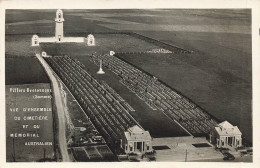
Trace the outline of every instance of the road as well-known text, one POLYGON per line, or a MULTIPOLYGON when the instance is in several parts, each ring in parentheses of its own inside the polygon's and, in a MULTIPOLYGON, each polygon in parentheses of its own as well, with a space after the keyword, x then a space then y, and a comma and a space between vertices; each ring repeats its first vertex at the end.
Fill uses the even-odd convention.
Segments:
POLYGON ((53 89, 54 98, 59 122, 58 129, 58 134, 59 146, 62 157, 62 161, 64 162, 68 162, 71 161, 69 156, 67 148, 66 135, 66 127, 65 110, 62 103, 62 96, 61 92, 59 88, 58 82, 52 70, 46 62, 40 55, 41 54, 36 54, 36 56, 41 64, 45 70, 45 71, 49 77, 52 83, 53 89))

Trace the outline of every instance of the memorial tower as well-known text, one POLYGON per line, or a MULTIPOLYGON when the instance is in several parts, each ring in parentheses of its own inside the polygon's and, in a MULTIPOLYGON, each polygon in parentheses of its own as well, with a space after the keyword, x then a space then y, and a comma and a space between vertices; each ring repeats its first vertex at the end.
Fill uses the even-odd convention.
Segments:
POLYGON ((57 42, 62 42, 64 36, 63 27, 64 17, 63 19, 63 14, 62 10, 58 9, 56 12, 56 16, 55 21, 56 22, 55 29, 55 37, 57 42))

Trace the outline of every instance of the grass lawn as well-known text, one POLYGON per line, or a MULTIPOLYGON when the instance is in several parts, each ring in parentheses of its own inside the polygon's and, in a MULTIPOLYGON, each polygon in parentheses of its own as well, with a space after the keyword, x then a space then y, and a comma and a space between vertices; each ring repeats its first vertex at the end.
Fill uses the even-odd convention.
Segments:
POLYGON ((18 57, 14 58, 6 58, 5 61, 5 79, 6 85, 23 84, 43 83, 48 83, 50 82, 48 77, 38 61, 36 57, 18 57))

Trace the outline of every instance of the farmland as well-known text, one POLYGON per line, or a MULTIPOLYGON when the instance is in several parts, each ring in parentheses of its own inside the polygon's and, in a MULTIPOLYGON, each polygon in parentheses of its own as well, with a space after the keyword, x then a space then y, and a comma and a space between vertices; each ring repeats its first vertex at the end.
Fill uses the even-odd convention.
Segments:
MULTIPOLYGON (((17 34, 30 33, 35 34, 33 33, 48 32, 52 32, 54 36, 54 32, 55 26, 53 19, 54 17, 53 14, 57 11, 55 10, 7 10, 6 17, 6 33, 9 34, 17 34), (27 24, 14 24, 18 22, 27 22, 27 24), (43 22, 39 22, 39 20, 46 20, 43 22)), ((64 23, 65 28, 64 29, 65 32, 81 32, 85 31, 92 32, 97 32, 110 31, 110 29, 98 25, 97 22, 90 20, 85 19, 83 23, 81 20, 81 17, 71 15, 67 14, 65 14, 66 21, 64 23)), ((74 13, 73 10, 71 13, 75 14, 74 13)))

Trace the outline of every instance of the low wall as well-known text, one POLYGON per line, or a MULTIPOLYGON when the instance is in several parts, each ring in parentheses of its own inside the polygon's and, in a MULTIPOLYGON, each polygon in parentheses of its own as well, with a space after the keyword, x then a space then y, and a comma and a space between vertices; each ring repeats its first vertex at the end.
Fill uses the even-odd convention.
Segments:
POLYGON ((38 39, 39 43, 50 42, 55 42, 56 41, 55 37, 39 37, 38 39))
POLYGON ((60 42, 71 42, 80 43, 84 42, 84 39, 86 38, 82 37, 63 37, 62 41, 60 42))
MULTIPOLYGON (((70 42, 79 43, 83 43, 85 39, 84 37, 63 37, 60 42, 61 43, 70 42)), ((54 37, 39 37, 38 41, 40 42, 38 43, 53 43, 58 42, 56 38, 54 37)))

